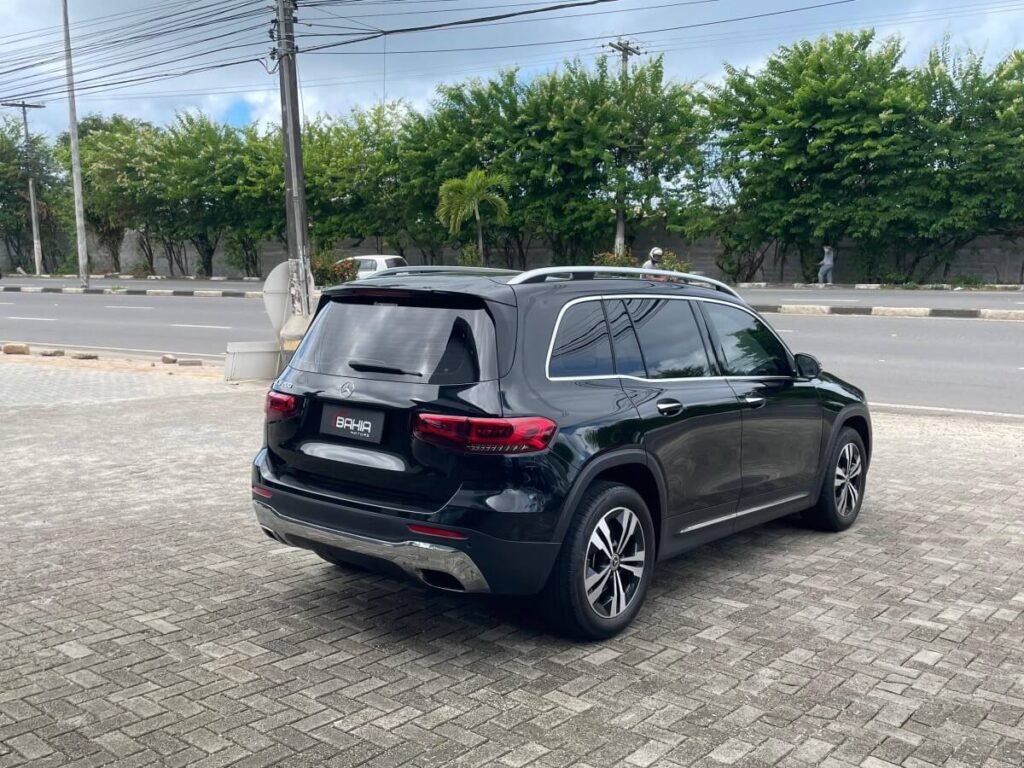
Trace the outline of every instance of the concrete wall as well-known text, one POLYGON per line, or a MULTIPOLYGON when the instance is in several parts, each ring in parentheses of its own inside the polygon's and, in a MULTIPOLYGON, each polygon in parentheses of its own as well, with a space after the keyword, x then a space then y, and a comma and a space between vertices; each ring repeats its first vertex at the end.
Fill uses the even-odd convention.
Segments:
MULTIPOLYGON (((1024 283, 1024 243, 1016 244, 999 237, 982 237, 962 250, 948 274, 937 272, 933 277, 934 281, 952 280, 959 276, 971 276, 988 283, 1024 283)), ((709 239, 690 244, 678 236, 659 229, 640 233, 631 244, 632 252, 643 259, 654 244, 674 252, 682 259, 689 262, 693 270, 714 277, 722 277, 714 261, 721 251, 717 241, 709 239)), ((804 280, 797 254, 792 254, 781 264, 770 253, 755 280, 771 282, 800 282, 804 280)), ((840 247, 837 253, 834 280, 841 283, 864 282, 868 277, 863 260, 852 247, 840 247)), ((284 246, 278 243, 265 243, 261 250, 264 276, 286 257, 284 246)), ((137 251, 135 234, 129 233, 122 248, 121 263, 123 271, 129 272, 141 259, 137 251)), ((336 250, 338 257, 376 253, 373 240, 366 240, 357 245, 354 241, 340 243, 336 250)), ((528 258, 528 266, 533 267, 550 265, 552 254, 542 243, 531 248, 528 258)), ((215 276, 239 277, 241 272, 227 264, 221 248, 213 260, 215 276)), ((95 243, 90 243, 90 251, 93 255, 93 273, 102 273, 110 270, 109 260, 102 256, 95 243)), ((412 247, 405 255, 411 264, 423 263, 418 250, 412 247)), ((10 271, 10 259, 0 250, 0 271, 10 271)), ((166 261, 158 257, 156 266, 158 274, 169 275, 166 261)), ((444 263, 457 263, 458 254, 451 249, 444 253, 444 263)), ((198 254, 189 246, 189 263, 193 268, 199 261, 198 254)), ((493 266, 503 266, 500 261, 493 266)))

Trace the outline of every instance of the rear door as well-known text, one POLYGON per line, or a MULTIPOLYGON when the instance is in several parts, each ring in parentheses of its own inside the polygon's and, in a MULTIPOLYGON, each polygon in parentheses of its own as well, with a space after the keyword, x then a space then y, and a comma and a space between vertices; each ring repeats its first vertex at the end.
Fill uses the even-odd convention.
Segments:
POLYGON ((268 426, 267 443, 275 470, 315 492, 322 492, 387 510, 429 512, 439 509, 458 489, 467 472, 466 462, 452 452, 442 451, 412 439, 413 417, 420 411, 463 416, 499 416, 497 341, 494 322, 484 301, 473 297, 382 290, 333 299, 320 311, 286 371, 276 384, 277 389, 300 397, 301 416, 268 426))
POLYGON ((679 538, 667 540, 664 555, 722 533, 722 527, 731 527, 741 490, 741 407, 728 383, 717 375, 700 321, 690 300, 663 298, 630 298, 605 302, 616 342, 616 360, 623 384, 639 411, 645 434, 645 444, 667 480, 670 535, 679 538))
POLYGON ((777 515, 780 507, 801 506, 813 492, 820 459, 823 414, 817 390, 813 383, 796 377, 790 353, 773 331, 752 312, 734 305, 702 300, 700 305, 706 317, 717 356, 732 388, 743 405, 743 486, 739 509, 739 525, 751 524, 777 515))

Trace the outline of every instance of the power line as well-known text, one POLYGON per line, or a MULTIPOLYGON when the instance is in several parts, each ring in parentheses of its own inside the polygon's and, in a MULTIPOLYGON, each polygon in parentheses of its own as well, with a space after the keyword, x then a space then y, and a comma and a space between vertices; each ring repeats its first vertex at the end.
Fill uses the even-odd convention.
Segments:
MULTIPOLYGON (((673 31, 702 28, 726 24, 772 17, 853 3, 858 0, 830 0, 832 1, 788 9, 690 24, 624 33, 631 37, 673 31)), ((392 55, 403 54, 437 53, 526 48, 602 40, 607 36, 599 35, 550 41, 497 45, 436 49, 390 51, 392 55)), ((324 45, 306 49, 306 52, 320 52, 324 49, 345 46, 362 41, 356 40, 324 45)), ((365 51, 339 52, 329 51, 326 55, 375 55, 374 52, 365 51)), ((390 30, 385 34, 399 34, 410 30, 390 30)), ((433 28, 445 28, 444 24, 433 28)))

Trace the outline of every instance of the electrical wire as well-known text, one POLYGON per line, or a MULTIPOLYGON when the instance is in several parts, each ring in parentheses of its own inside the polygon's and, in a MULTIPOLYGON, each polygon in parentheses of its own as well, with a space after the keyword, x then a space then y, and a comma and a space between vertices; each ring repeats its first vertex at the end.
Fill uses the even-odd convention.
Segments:
MULTIPOLYGON (((664 32, 703 28, 725 24, 774 17, 811 10, 850 4, 857 0, 831 0, 826 2, 769 12, 648 30, 624 32, 622 36, 633 37, 664 32)), ((461 52, 488 50, 511 49, 557 45, 606 39, 607 35, 599 35, 550 41, 497 45, 436 49, 390 51, 392 55, 407 54, 461 52)), ((322 53, 327 49, 349 45, 362 40, 354 40, 322 45, 305 49, 306 53, 322 53)), ((374 55, 374 52, 364 51, 341 52, 327 51, 325 55, 374 55)), ((399 34, 410 30, 390 30, 385 34, 399 34)), ((447 28, 443 24, 432 28, 447 28)))

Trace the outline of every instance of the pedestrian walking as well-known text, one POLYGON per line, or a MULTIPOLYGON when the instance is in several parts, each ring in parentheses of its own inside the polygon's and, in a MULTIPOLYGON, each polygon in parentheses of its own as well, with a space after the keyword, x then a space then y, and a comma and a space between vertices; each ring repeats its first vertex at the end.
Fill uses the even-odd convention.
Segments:
POLYGON ((826 284, 831 286, 833 281, 834 257, 834 252, 832 246, 825 246, 823 259, 819 262, 818 283, 820 285, 826 284))

